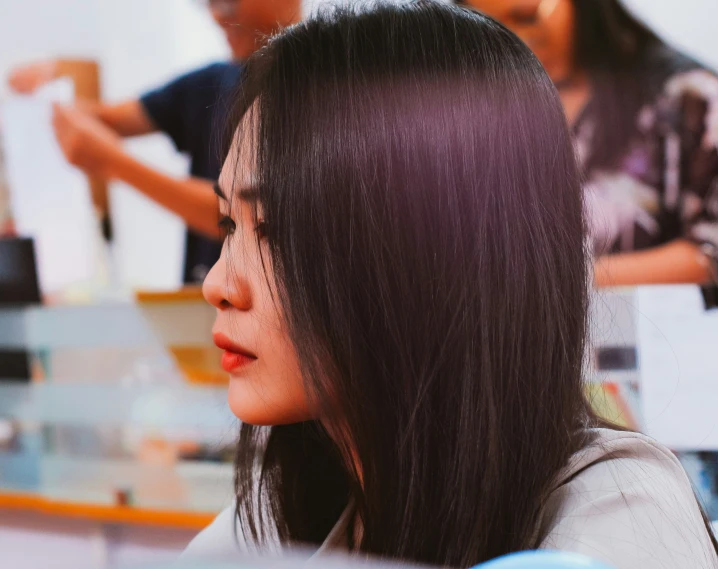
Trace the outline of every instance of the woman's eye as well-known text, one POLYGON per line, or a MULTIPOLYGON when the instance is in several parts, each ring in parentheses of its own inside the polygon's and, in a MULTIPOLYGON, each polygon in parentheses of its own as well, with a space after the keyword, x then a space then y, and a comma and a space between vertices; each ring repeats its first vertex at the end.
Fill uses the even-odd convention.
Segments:
POLYGON ((222 239, 226 239, 228 236, 233 234, 236 228, 236 223, 228 216, 222 216, 218 222, 218 226, 222 239))
POLYGON ((267 222, 259 220, 256 224, 255 231, 257 235, 261 240, 267 237, 269 228, 267 222))

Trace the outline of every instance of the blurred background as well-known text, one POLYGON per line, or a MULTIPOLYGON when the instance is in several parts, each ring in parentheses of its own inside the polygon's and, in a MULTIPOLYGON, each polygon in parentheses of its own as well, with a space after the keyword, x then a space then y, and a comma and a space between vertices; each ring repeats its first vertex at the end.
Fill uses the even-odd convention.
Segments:
MULTIPOLYGON (((89 181, 66 171, 62 184, 85 189, 77 204, 20 200, 12 183, 34 173, 39 177, 60 154, 52 145, 21 173, 10 161, 21 161, 34 138, 14 135, 49 108, 41 95, 18 95, 8 84, 12 72, 30 63, 61 59, 81 63, 73 70, 76 91, 84 81, 97 98, 110 103, 134 99, 187 72, 231 57, 231 50, 204 1, 185 0, 0 0, 0 114, 0 133, 5 132, 5 168, 0 171, 0 305, 0 567, 109 567, 172 558, 232 499, 232 456, 237 424, 226 405, 225 379, 210 334, 213 315, 196 286, 184 286, 186 228, 182 219, 125 182, 113 181, 101 189, 103 205, 89 208, 89 181), (51 228, 38 228, 48 243, 62 242, 67 226, 53 225, 52 214, 76 206, 99 216, 83 230, 93 244, 84 243, 85 271, 68 275, 59 270, 49 245, 40 251, 23 238, 36 236, 16 226, 16 221, 36 207, 51 228), (25 115, 30 122, 15 125, 25 115)), ((708 331, 702 337, 707 352, 718 340, 718 319, 705 305, 697 286, 606 291, 594 307, 595 344, 599 355, 593 385, 595 402, 609 417, 644 429, 640 368, 641 350, 665 351, 666 341, 680 358, 681 323, 688 315, 708 331), (656 339, 655 329, 646 332, 638 313, 677 331, 672 338, 656 339)), ((718 1, 708 0, 625 0, 624 4, 666 41, 713 69, 718 69, 718 1)), ((699 413, 687 403, 668 423, 652 427, 681 457, 712 517, 718 518, 715 496, 718 433, 712 404, 699 413), (694 431, 680 420, 689 414, 703 422, 694 431)), ((160 172, 179 179, 187 174, 191 163, 163 133, 124 141, 126 152, 160 172)), ((688 356, 705 377, 718 370, 694 354, 688 356)), ((302 2, 303 15, 335 1, 302 2)), ((35 124, 39 141, 49 126, 49 114, 35 124)), ((65 248, 60 253, 72 260, 74 254, 65 248)))
MULTIPOLYGON (((38 0, 31 2, 0 0, 0 76, 5 77, 14 68, 24 63, 57 57, 91 59, 99 64, 102 97, 108 101, 118 101, 137 96, 181 74, 204 64, 227 59, 231 54, 222 32, 213 21, 206 7, 201 2, 193 0, 127 0, 122 2, 107 0, 38 0)), ((110 189, 111 210, 115 233, 113 247, 114 276, 124 287, 166 289, 181 285, 184 248, 184 228, 180 220, 123 183, 113 183, 110 189)), ((686 0, 678 5, 671 0, 625 0, 625 4, 665 39, 705 63, 718 68, 718 40, 710 24, 718 18, 718 4, 710 0, 686 0)), ((127 148, 147 162, 170 173, 179 174, 187 170, 187 162, 175 152, 170 142, 160 134, 142 139, 127 141, 127 148)), ((341 4, 340 0, 304 0, 303 9, 306 15, 323 4, 341 4)), ((5 80, 0 85, 0 97, 7 96, 9 90, 5 80)))

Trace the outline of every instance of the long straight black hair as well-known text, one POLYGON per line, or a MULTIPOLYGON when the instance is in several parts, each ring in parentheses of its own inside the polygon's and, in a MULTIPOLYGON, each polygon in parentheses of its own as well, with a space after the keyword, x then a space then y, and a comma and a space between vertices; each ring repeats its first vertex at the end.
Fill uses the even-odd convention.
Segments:
POLYGON ((268 428, 243 425, 238 446, 236 487, 238 523, 246 538, 260 544, 276 534, 284 541, 321 543, 348 504, 354 504, 362 529, 357 551, 444 566, 467 567, 505 553, 535 547, 537 519, 558 472, 584 443, 585 428, 593 423, 581 389, 588 291, 581 190, 570 137, 557 91, 532 53, 506 28, 477 13, 426 1, 408 6, 379 6, 364 12, 333 11, 289 29, 249 59, 238 108, 238 128, 257 127, 256 180, 278 297, 301 362, 306 389, 321 412, 321 421, 268 428))
POLYGON ((616 160, 626 151, 626 146, 637 131, 638 113, 645 104, 653 103, 664 87, 666 81, 672 74, 701 67, 698 63, 665 44, 661 39, 626 9, 619 0, 572 0, 575 8, 575 62, 578 67, 588 72, 591 77, 593 94, 590 104, 595 126, 592 153, 585 168, 615 166, 616 160))

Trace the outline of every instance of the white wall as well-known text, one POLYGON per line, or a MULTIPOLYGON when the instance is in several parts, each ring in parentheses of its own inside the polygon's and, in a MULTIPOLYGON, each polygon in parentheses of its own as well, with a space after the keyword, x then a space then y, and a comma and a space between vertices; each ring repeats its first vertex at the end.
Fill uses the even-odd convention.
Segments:
MULTIPOLYGON (((0 0, 0 98, 5 90, 4 75, 17 63, 61 55, 97 58, 102 66, 102 84, 105 97, 110 101, 132 97, 184 71, 209 61, 225 58, 228 54, 222 37, 198 0, 0 0)), ((116 184, 111 191, 116 233, 115 259, 119 279, 127 285, 166 288, 178 284, 182 265, 183 227, 180 221, 133 190, 116 184)), ((644 19, 668 40, 685 49, 697 58, 718 68, 718 37, 714 24, 718 21, 718 0, 624 0, 644 19)), ((169 144, 158 136, 146 140, 130 142, 129 148, 144 159, 170 172, 181 174, 187 165, 174 154, 169 144)), ((305 0, 305 12, 325 2, 346 3, 353 0, 305 0)))
MULTIPOLYGON (((133 97, 203 63, 227 58, 228 52, 222 36, 201 4, 194 0, 0 0, 0 97, 7 93, 5 78, 9 70, 21 63, 61 56, 94 58, 101 64, 103 96, 110 101, 133 97)), ((172 288, 180 282, 183 259, 184 227, 180 220, 127 186, 115 183, 111 189, 111 203, 116 234, 114 253, 117 278, 126 286, 172 288)), ((186 161, 177 156, 168 142, 160 135, 127 143, 129 150, 148 162, 171 173, 182 175, 186 170, 186 161)))
POLYGON ((716 24, 718 20, 718 0, 624 0, 625 4, 637 15, 668 42, 684 50, 703 63, 718 69, 718 34, 716 30, 716 24))

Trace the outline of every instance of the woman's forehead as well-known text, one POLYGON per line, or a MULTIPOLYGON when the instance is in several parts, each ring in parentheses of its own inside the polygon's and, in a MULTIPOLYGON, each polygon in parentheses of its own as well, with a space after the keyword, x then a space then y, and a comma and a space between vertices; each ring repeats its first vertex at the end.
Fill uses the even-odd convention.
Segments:
POLYGON ((219 178, 219 185, 226 193, 237 187, 253 187, 256 176, 256 157, 257 121, 248 116, 252 114, 248 112, 240 123, 233 136, 230 148, 219 178))

